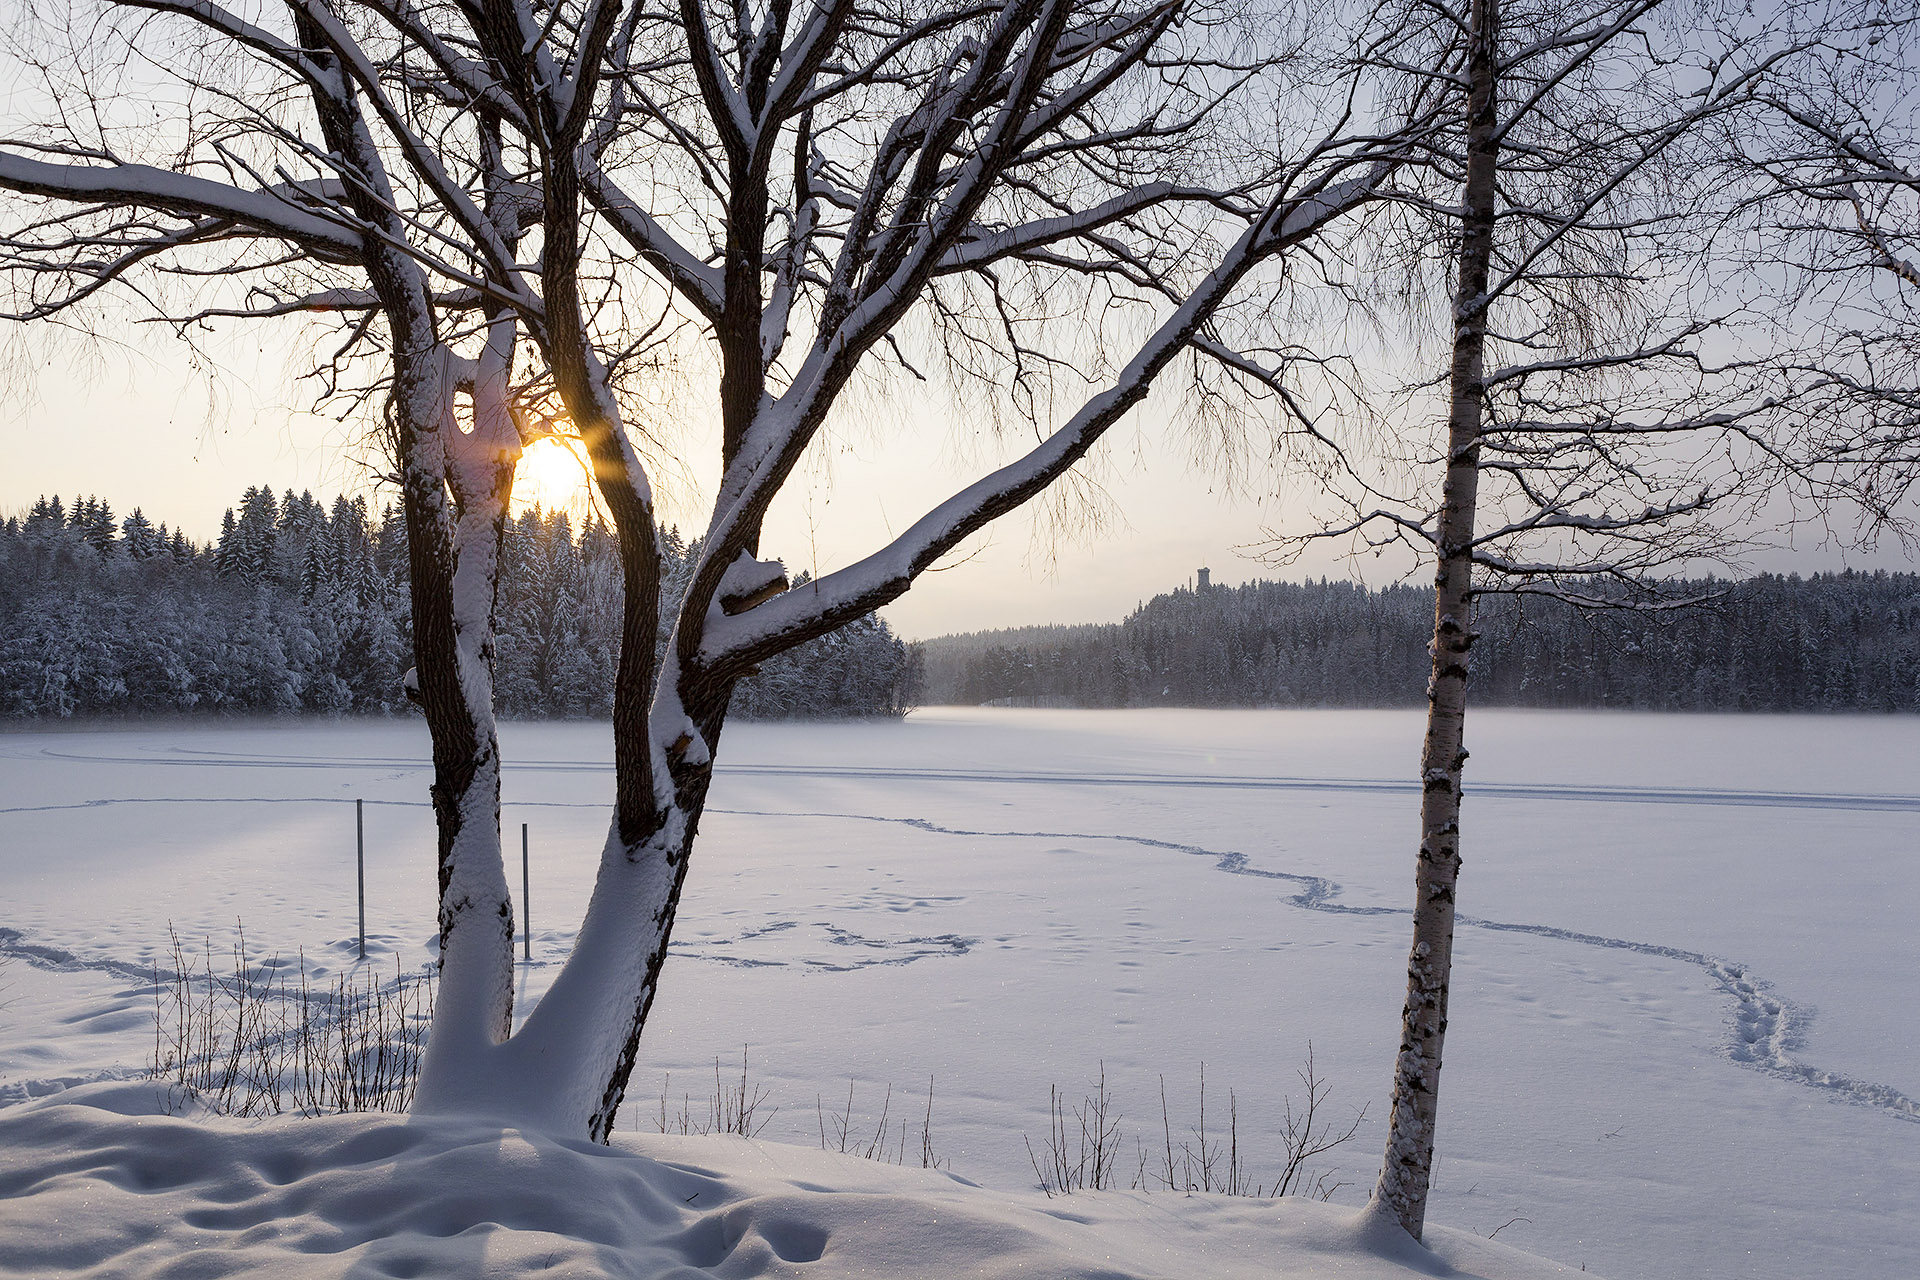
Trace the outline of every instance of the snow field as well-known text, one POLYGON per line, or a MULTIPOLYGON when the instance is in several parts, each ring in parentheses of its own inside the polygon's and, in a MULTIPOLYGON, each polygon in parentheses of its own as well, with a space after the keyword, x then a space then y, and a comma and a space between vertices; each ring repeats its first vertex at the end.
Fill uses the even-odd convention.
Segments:
MULTIPOLYGON (((1209 1131, 1220 1133, 1231 1088, 1252 1176, 1271 1176, 1283 1103, 1310 1039, 1336 1117, 1370 1106, 1359 1138, 1319 1162, 1364 1194, 1378 1156, 1405 955, 1415 718, 1401 713, 929 712, 897 724, 730 727, 667 973, 621 1128, 651 1130, 662 1083, 703 1113, 718 1055, 732 1081, 742 1044, 776 1114, 764 1138, 817 1143, 815 1100, 836 1111, 853 1076, 855 1121, 874 1121, 891 1082, 890 1117, 918 1123, 934 1077, 933 1142, 954 1173, 1002 1189, 1032 1185, 1022 1136, 1043 1134, 1050 1083, 1076 1101, 1103 1064, 1127 1135, 1157 1142, 1164 1074, 1176 1146, 1195 1122, 1199 1066, 1206 1064, 1209 1131)), ((1920 963, 1907 922, 1920 899, 1920 801, 1909 790, 1920 730, 1913 720, 1476 713, 1471 725, 1462 912, 1495 927, 1462 927, 1442 1107, 1441 1153, 1431 1219, 1623 1277, 1906 1275, 1920 1238, 1920 1127, 1903 1109, 1920 1091, 1912 1025, 1886 1015, 1920 963)), ((0 736, 0 887, 13 1005, 0 1015, 0 1098, 141 1065, 152 1045, 145 968, 163 958, 169 919, 190 942, 244 919, 255 954, 305 949, 310 972, 353 962, 352 796, 367 798, 370 960, 421 964, 432 927, 431 831, 418 725, 357 725, 0 736)), ((552 973, 578 919, 605 821, 606 749, 594 725, 514 725, 505 729, 507 845, 517 860, 519 821, 533 824, 535 962, 523 969, 525 1006, 552 973)))

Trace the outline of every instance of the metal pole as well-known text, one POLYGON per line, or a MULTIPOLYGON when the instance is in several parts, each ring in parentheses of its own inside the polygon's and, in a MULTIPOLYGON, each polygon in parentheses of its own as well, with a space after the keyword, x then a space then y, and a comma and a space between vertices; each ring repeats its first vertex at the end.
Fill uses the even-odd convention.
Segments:
POLYGON ((356 798, 357 874, 359 937, 359 958, 365 960, 365 881, 364 858, 364 820, 363 801, 356 798))
POLYGON ((522 899, 523 917, 523 956, 529 962, 531 958, 529 848, 528 824, 522 823, 523 885, 522 899))

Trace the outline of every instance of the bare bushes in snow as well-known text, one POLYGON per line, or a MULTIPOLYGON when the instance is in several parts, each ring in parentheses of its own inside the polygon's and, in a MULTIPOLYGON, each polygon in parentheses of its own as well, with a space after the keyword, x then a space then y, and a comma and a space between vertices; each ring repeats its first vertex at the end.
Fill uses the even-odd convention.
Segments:
MULTIPOLYGON (((1343 1124, 1324 1114, 1331 1084, 1317 1074, 1311 1044, 1298 1075, 1307 1092, 1298 1107, 1291 1095, 1283 1100, 1283 1118, 1279 1132, 1284 1152, 1279 1173, 1270 1182, 1256 1180, 1250 1173, 1238 1130, 1238 1094, 1229 1089, 1225 1132, 1209 1127, 1205 1067, 1201 1065, 1196 1119, 1175 1142, 1164 1076, 1160 1080, 1162 1131, 1155 1144, 1134 1137, 1134 1170, 1127 1187, 1140 1191, 1170 1190, 1254 1197, 1304 1196, 1325 1201, 1346 1184, 1331 1170, 1312 1170, 1308 1163, 1354 1138, 1367 1115, 1364 1105, 1343 1124)), ((1029 1138, 1027 1146, 1040 1188, 1050 1197, 1079 1191, 1120 1189, 1118 1158, 1126 1145, 1102 1064, 1093 1092, 1076 1105, 1066 1104, 1058 1087, 1050 1088, 1049 1131, 1038 1151, 1029 1138)))
POLYGON ((393 979, 383 980, 370 965, 341 973, 328 982, 310 977, 303 954, 289 966, 277 956, 261 962, 248 956, 244 929, 238 930, 228 959, 219 958, 210 939, 195 953, 169 928, 170 971, 154 970, 154 1042, 148 1077, 180 1089, 218 1113, 242 1116, 407 1110, 412 1099, 433 1002, 432 976, 403 974, 396 959, 393 979))
POLYGON ((656 1126, 658 1133, 688 1135, 731 1134, 754 1138, 778 1112, 780 1108, 765 1109, 767 1094, 764 1085, 750 1084, 747 1047, 743 1045, 738 1083, 724 1081, 719 1057, 714 1059, 714 1091, 710 1096, 704 1117, 695 1115, 690 1094, 684 1094, 678 1113, 669 1112, 670 1073, 663 1077, 656 1126))
MULTIPOLYGON (((911 1121, 902 1117, 895 1126, 890 1123, 892 1084, 886 1087, 880 1112, 870 1133, 863 1122, 854 1119, 855 1082, 850 1076, 845 1104, 837 1114, 825 1112, 823 1099, 816 1095, 816 1108, 821 1149, 856 1155, 865 1159, 905 1166, 909 1161, 908 1139, 913 1136, 911 1121)), ((934 1082, 930 1075, 923 1115, 920 1120, 916 1144, 921 1168, 942 1169, 947 1162, 936 1155, 931 1130, 933 1108, 934 1082)))
POLYGON ((1094 1090, 1077 1105, 1065 1106, 1058 1086, 1050 1086, 1049 1123, 1043 1153, 1035 1151, 1030 1138, 1025 1142, 1042 1191, 1050 1196, 1084 1190, 1115 1189, 1114 1170, 1119 1149, 1118 1114, 1113 1109, 1102 1062, 1094 1090))
MULTIPOLYGON (((911 1119, 892 1120, 891 1102, 892 1084, 886 1085, 880 1110, 869 1131, 867 1120, 856 1115, 856 1081, 850 1077, 845 1101, 837 1111, 827 1111, 822 1094, 815 1097, 820 1149, 903 1166, 917 1153, 922 1168, 941 1168, 947 1163, 936 1155, 932 1135, 934 1085, 931 1076, 917 1134, 911 1119)), ((692 1094, 684 1091, 677 1107, 671 1100, 671 1074, 664 1075, 652 1126, 657 1133, 680 1135, 731 1134, 746 1137, 757 1137, 781 1108, 766 1106, 769 1094, 764 1085, 750 1081, 747 1048, 743 1046, 738 1081, 724 1078, 718 1057, 714 1063, 714 1086, 703 1110, 695 1107, 692 1094)))

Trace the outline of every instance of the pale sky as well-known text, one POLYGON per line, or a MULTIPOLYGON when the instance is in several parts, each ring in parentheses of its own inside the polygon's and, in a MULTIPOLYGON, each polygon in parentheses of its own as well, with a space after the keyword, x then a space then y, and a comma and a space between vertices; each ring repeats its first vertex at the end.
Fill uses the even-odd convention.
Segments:
MULTIPOLYGON (((252 483, 311 490, 320 497, 367 491, 371 480, 352 446, 360 428, 305 413, 280 351, 250 334, 227 340, 216 350, 223 370, 211 385, 163 345, 144 356, 84 353, 73 347, 27 371, 16 353, 7 372, 13 397, 0 413, 7 463, 0 480, 0 514, 22 514, 38 494, 98 494, 122 516, 136 507, 205 541, 217 534, 222 512, 252 483)), ((929 575, 883 614, 905 638, 1029 624, 1119 621, 1139 602, 1188 582, 1202 565, 1223 585, 1255 578, 1360 577, 1375 587, 1395 580, 1407 566, 1342 560, 1330 550, 1282 570, 1263 565, 1247 550, 1301 498, 1278 496, 1279 477, 1262 473, 1232 493, 1166 424, 1166 406, 1151 406, 1113 434, 1093 466, 1105 526, 1058 538, 1029 512, 1012 514, 968 547, 961 563, 929 575)), ((830 571, 871 550, 1016 444, 958 425, 951 407, 923 399, 861 410, 874 419, 865 429, 846 430, 774 509, 764 554, 782 558, 792 570, 830 571)), ((1753 569, 1912 568, 1896 547, 1848 555, 1804 532, 1795 545, 1753 558, 1753 569)), ((660 478, 667 518, 689 531, 707 519, 697 472, 660 478)), ((685 452, 710 456, 710 442, 694 438, 685 452)), ((550 486, 569 469, 538 467, 550 486)))
MULTIPOLYGON (((122 517, 136 506, 204 541, 217 535, 222 513, 253 483, 312 490, 320 497, 366 491, 370 479, 352 447, 356 428, 293 409, 285 372, 268 367, 221 376, 211 406, 207 381, 183 369, 117 355, 85 360, 76 368, 42 367, 31 395, 9 405, 0 421, 8 461, 0 480, 0 514, 21 514, 40 494, 98 494, 122 517)), ((1226 501, 1180 458, 1134 456, 1151 445, 1144 428, 1130 427, 1120 442, 1126 462, 1097 465, 1108 492, 1106 530, 1065 539, 1036 535, 1033 518, 1017 512, 969 547, 966 563, 929 575, 885 615, 904 634, 914 639, 950 631, 1049 622, 1116 621, 1143 599, 1185 582, 1204 564, 1223 582, 1259 575, 1259 567, 1231 549, 1258 538, 1263 508, 1250 500, 1226 501)), ((837 568, 901 529, 968 477, 953 457, 952 439, 937 434, 925 447, 884 449, 869 440, 835 452, 830 475, 817 465, 776 513, 764 553, 783 558, 792 570, 837 568)), ((707 518, 688 481, 662 477, 668 518, 689 531, 707 518)))

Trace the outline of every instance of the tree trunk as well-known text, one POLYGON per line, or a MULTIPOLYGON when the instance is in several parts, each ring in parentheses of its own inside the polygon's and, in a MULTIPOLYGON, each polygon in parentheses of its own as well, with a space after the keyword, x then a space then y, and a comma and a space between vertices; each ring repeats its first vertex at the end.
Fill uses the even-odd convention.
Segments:
MULTIPOLYGON (((655 997, 712 770, 705 764, 675 770, 681 784, 660 828, 636 845, 623 840, 617 813, 610 824, 590 901, 574 946, 555 980, 515 1034, 503 1044, 474 1047, 462 1056, 459 1098, 429 1099, 428 1105, 491 1116, 514 1124, 606 1141, 625 1093, 645 1021, 655 997)), ((670 690, 661 701, 674 702, 678 695, 670 690)))
POLYGON ((390 330, 394 382, 387 406, 407 525, 417 693, 430 731, 434 771, 431 793, 437 824, 441 982, 416 1100, 445 1096, 469 1055, 506 1037, 511 1025, 513 915, 499 842, 499 757, 492 703, 493 613, 500 545, 519 445, 506 412, 506 376, 510 372, 512 321, 496 315, 473 387, 475 430, 464 434, 457 419, 454 359, 437 332, 433 299, 420 267, 404 248, 411 230, 402 217, 348 77, 338 66, 314 17, 296 10, 295 29, 317 66, 315 105, 326 147, 355 174, 347 189, 356 214, 381 234, 367 236, 366 270, 390 330))
MULTIPOLYGON (((543 345, 557 389, 592 461, 596 485, 611 515, 622 569, 623 613, 612 722, 615 770, 614 810, 586 916, 566 963, 517 1033, 482 1034, 484 1001, 449 1023, 461 1038, 451 1050, 443 1046, 439 1010, 414 1108, 456 1111, 603 1141, 609 1134, 635 1060, 641 1026, 654 998, 710 770, 711 752, 691 731, 671 678, 661 691, 654 664, 661 557, 650 486, 625 432, 618 400, 591 343, 578 285, 578 181, 570 145, 563 139, 547 146, 544 158, 542 283, 547 308, 543 345), (679 772, 692 769, 702 778, 689 805, 680 804, 679 772)), ((511 976, 511 911, 504 916, 511 976)), ((483 958, 480 982, 492 971, 483 958)))
POLYGON ((573 948, 555 981, 499 1055, 501 1077, 491 1094, 518 1122, 563 1134, 582 1134, 606 1142, 626 1090, 646 1017, 655 998, 699 816, 674 807, 665 826, 637 848, 621 841, 616 819, 608 833, 590 902, 573 948))
POLYGON ((499 822, 501 769, 493 700, 493 616, 499 557, 518 446, 504 417, 504 371, 475 379, 473 432, 462 432, 455 415, 453 379, 443 350, 430 359, 440 367, 431 394, 424 387, 396 407, 409 542, 418 696, 428 723, 435 769, 431 791, 438 834, 440 982, 415 1105, 424 1111, 457 1104, 473 1058, 509 1035, 512 1015, 514 914, 502 856, 499 822))
POLYGON ((1412 944, 1386 1151, 1374 1198, 1416 1240, 1422 1237, 1432 1166, 1442 1052, 1447 1020, 1459 854, 1459 822, 1472 621, 1472 565, 1480 435, 1484 414, 1488 287, 1497 209, 1496 0, 1474 0, 1470 30, 1467 156, 1462 233, 1458 258, 1450 387, 1448 458, 1436 535, 1435 612, 1426 728, 1422 756, 1422 835, 1417 864, 1412 944))

